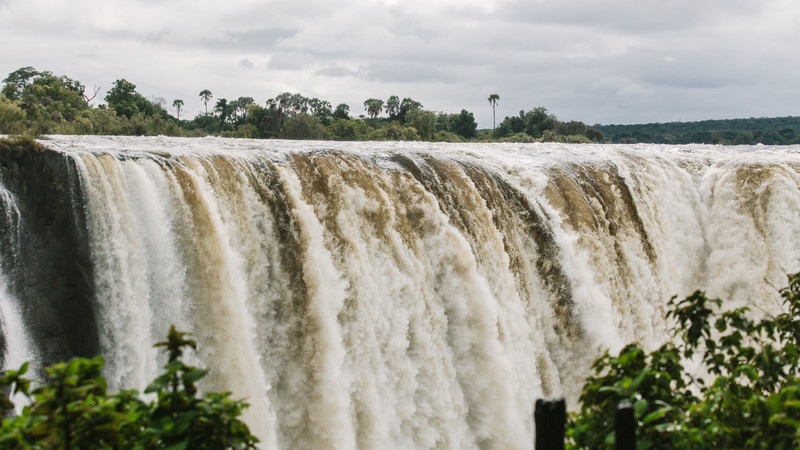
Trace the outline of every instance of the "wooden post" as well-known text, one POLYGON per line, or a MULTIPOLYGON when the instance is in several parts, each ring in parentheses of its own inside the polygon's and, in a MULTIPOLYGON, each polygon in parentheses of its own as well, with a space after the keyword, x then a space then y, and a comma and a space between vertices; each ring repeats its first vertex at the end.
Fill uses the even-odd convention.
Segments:
POLYGON ((564 444, 566 413, 566 408, 564 399, 547 400, 539 399, 536 402, 534 415, 535 427, 535 450, 564 450, 564 444))
MULTIPOLYGON (((12 391, 11 393, 12 386, 8 385, 2 387, 2 393, 0 395, 4 395, 6 399, 11 400, 12 391)), ((0 413, 0 419, 12 417, 15 415, 15 411, 12 407, 12 409, 5 411, 5 414, 0 413)), ((6 375, 6 370, 0 370, 0 378, 6 375)))
POLYGON ((636 433, 635 429, 636 425, 633 407, 629 401, 622 401, 617 407, 615 415, 615 450, 636 450, 636 433))

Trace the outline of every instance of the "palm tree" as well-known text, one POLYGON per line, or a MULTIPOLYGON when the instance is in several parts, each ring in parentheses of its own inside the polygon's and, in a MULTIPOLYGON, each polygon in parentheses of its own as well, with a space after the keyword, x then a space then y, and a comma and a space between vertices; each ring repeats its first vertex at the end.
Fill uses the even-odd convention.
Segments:
POLYGON ((179 99, 175 99, 177 100, 174 100, 172 105, 176 110, 176 114, 179 121, 180 119, 180 115, 184 104, 183 100, 179 99))
POLYGON ((199 96, 203 102, 204 102, 205 106, 206 115, 208 115, 208 110, 207 106, 209 101, 213 97, 211 91, 210 91, 206 89, 202 91, 201 91, 199 95, 199 96))
POLYGON ((370 117, 374 119, 382 112, 383 108, 383 100, 371 98, 364 102, 365 109, 370 117))
POLYGON ((495 108, 497 103, 500 98, 499 94, 493 93, 488 98, 488 100, 493 110, 493 135, 495 132, 495 108))

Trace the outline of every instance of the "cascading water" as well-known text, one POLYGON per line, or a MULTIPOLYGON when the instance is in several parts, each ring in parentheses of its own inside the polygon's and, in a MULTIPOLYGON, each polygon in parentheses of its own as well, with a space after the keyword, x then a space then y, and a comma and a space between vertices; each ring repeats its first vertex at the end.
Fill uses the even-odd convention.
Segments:
POLYGON ((800 269, 800 154, 794 149, 689 147, 290 142, 207 139, 56 137, 44 143, 54 149, 52 158, 65 158, 70 203, 76 215, 74 236, 85 236, 88 259, 86 273, 100 352, 107 356, 107 375, 112 386, 142 388, 157 373, 160 362, 151 344, 164 337, 170 323, 193 332, 199 343, 198 363, 212 369, 204 388, 230 391, 252 404, 245 418, 266 448, 531 448, 533 405, 537 398, 564 395, 573 406, 592 359, 604 348, 616 350, 631 340, 652 348, 668 337, 663 308, 668 298, 702 288, 735 304, 754 304, 758 311, 775 311, 786 273, 800 269))
POLYGON ((8 274, 12 272, 16 262, 20 236, 20 215, 15 201, 12 195, 0 185, 0 245, 2 249, 0 253, 0 332, 2 332, 2 357, 0 366, 3 370, 18 369, 25 361, 30 361, 32 365, 31 372, 35 372, 37 360, 29 344, 29 339, 23 321, 18 300, 11 294, 8 284, 8 274))

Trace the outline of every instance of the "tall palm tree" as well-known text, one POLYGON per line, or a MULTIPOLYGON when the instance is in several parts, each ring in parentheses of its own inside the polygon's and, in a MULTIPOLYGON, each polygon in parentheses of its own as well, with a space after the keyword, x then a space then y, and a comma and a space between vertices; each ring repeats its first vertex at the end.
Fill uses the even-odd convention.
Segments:
POLYGON ((374 119, 382 112, 383 108, 383 100, 371 98, 364 102, 365 109, 370 117, 370 118, 374 119))
POLYGON ((497 103, 500 98, 499 94, 493 93, 488 98, 489 103, 491 106, 493 110, 493 135, 495 132, 495 121, 496 123, 495 114, 495 108, 497 103))
POLYGON ((204 103, 205 105, 205 110, 207 116, 208 114, 208 110, 207 106, 209 101, 213 97, 211 91, 210 91, 206 89, 202 91, 201 91, 199 95, 199 96, 204 103))
POLYGON ((179 121, 180 119, 180 115, 184 104, 183 100, 179 99, 175 99, 177 100, 174 100, 172 105, 176 110, 176 114, 179 121))

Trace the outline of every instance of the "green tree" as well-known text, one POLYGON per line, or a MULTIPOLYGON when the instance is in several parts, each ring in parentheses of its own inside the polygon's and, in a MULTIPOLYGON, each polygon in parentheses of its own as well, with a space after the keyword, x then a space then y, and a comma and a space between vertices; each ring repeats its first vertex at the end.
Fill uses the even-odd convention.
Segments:
POLYGON ((557 135, 561 135, 565 136, 574 135, 585 136, 587 129, 586 125, 582 122, 573 120, 568 122, 557 122, 555 131, 557 135))
POLYGON ((783 137, 776 131, 772 130, 768 130, 762 134, 762 136, 757 141, 766 145, 778 145, 783 144, 783 137))
POLYGON ((454 117, 451 126, 451 131, 467 139, 475 137, 477 130, 477 124, 472 113, 462 109, 460 113, 454 117))
POLYGON ((119 79, 114 82, 114 86, 110 89, 105 97, 108 106, 116 111, 119 115, 124 116, 130 119, 138 110, 136 103, 137 97, 136 86, 124 79, 119 79))
POLYGON ((550 114, 546 108, 540 106, 532 109, 524 114, 525 126, 524 132, 536 138, 540 138, 545 131, 551 131, 555 129, 558 122, 556 116, 550 114))
POLYGON ((21 134, 24 129, 25 112, 19 107, 18 102, 10 100, 4 95, 0 95, 0 134, 21 134))
POLYGON ((25 83, 25 87, 19 94, 19 107, 25 111, 25 127, 36 133, 50 133, 54 132, 67 133, 73 132, 69 123, 77 118, 80 111, 86 111, 90 107, 84 102, 83 95, 84 88, 82 84, 65 76, 60 77, 46 71, 37 73, 25 83))
POLYGON ((337 140, 351 141, 360 140, 371 139, 370 133, 374 130, 363 121, 363 120, 355 118, 345 119, 336 118, 327 127, 330 138, 337 140))
POLYGON ((341 103, 336 106, 335 112, 334 110, 333 117, 336 119, 342 119, 346 120, 350 118, 349 113, 349 104, 341 103))
POLYGON ((522 109, 517 116, 506 116, 504 119, 496 129, 494 135, 499 138, 502 138, 525 132, 526 118, 526 113, 522 109))
POLYGON ((750 131, 739 131, 736 135, 734 139, 734 145, 750 145, 753 143, 754 137, 753 133, 750 131))
POLYGON ((326 138, 326 131, 320 120, 315 117, 308 114, 299 114, 284 123, 282 131, 285 138, 292 139, 315 139, 317 140, 326 138))
POLYGON ((415 129, 420 139, 428 141, 432 139, 436 132, 436 115, 430 111, 419 109, 412 109, 407 113, 406 120, 406 125, 415 129))
POLYGON ((310 112, 312 116, 316 118, 324 125, 328 125, 333 118, 333 112, 331 103, 327 101, 316 98, 311 98, 308 102, 310 112))
POLYGON ((3 81, 5 84, 1 93, 11 100, 19 100, 22 92, 32 79, 40 75, 40 72, 30 66, 26 66, 10 73, 3 81))
POLYGON ((109 107, 113 109, 120 115, 130 119, 137 113, 141 113, 145 116, 150 116, 158 114, 158 110, 155 105, 136 91, 136 86, 132 83, 124 79, 119 79, 114 82, 113 86, 107 93, 105 99, 109 107))
POLYGON ((604 133, 598 129, 593 127, 588 127, 585 133, 585 136, 593 142, 602 142, 604 139, 604 133))
POLYGON ((410 98, 404 98, 401 102, 399 107, 399 111, 397 117, 402 123, 406 123, 407 117, 408 112, 415 109, 421 109, 424 107, 421 103, 410 98))
POLYGON ((233 103, 229 103, 227 99, 223 98, 219 98, 213 110, 217 113, 221 131, 225 129, 225 125, 230 119, 234 110, 236 109, 236 105, 233 103))
POLYGON ((172 104, 173 108, 175 108, 176 112, 176 116, 179 121, 180 117, 184 104, 183 100, 179 99, 175 99, 172 104))
POLYGON ((496 129, 496 127, 495 122, 496 124, 495 114, 496 106, 500 98, 499 94, 493 93, 488 97, 488 101, 493 111, 493 133, 496 129))
POLYGON ((383 108, 383 100, 371 98, 364 101, 365 110, 370 118, 375 119, 382 112, 383 108))
POLYGON ((213 97, 213 96, 210 90, 206 89, 203 89, 199 94, 200 99, 202 100, 205 106, 205 114, 208 115, 208 103, 213 97))
POLYGON ((398 96, 394 95, 389 97, 389 98, 386 102, 386 111, 388 115, 390 120, 397 120, 400 110, 400 100, 398 96))

